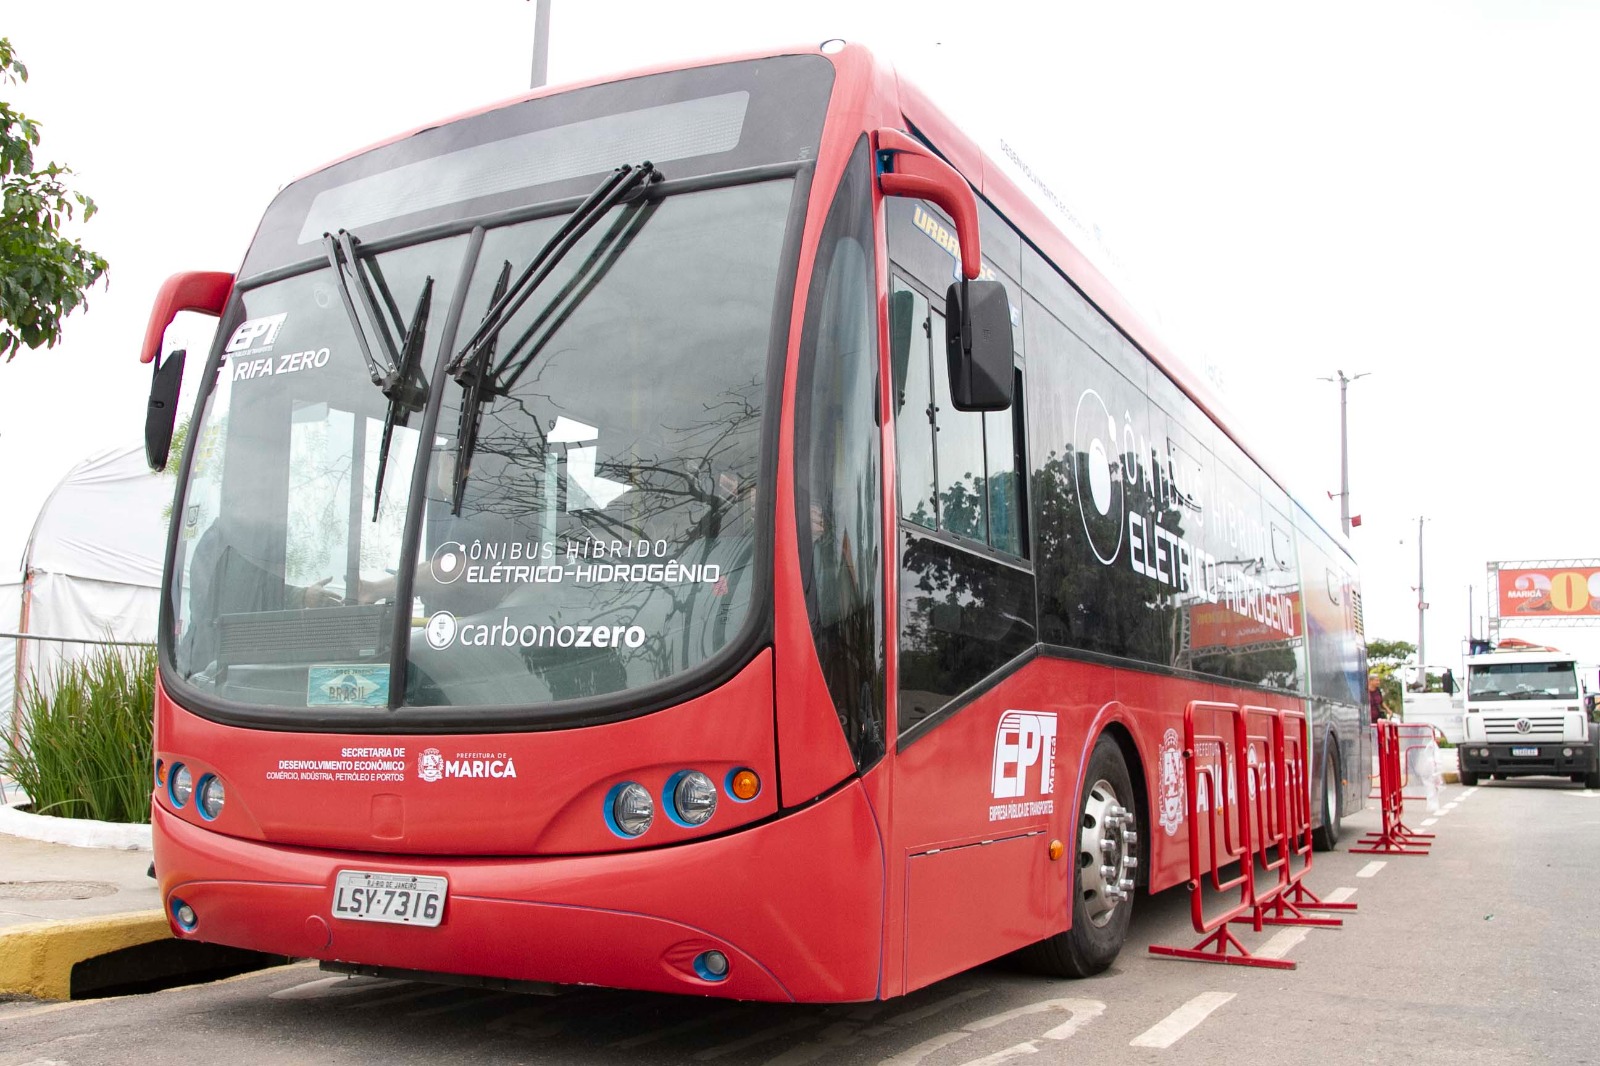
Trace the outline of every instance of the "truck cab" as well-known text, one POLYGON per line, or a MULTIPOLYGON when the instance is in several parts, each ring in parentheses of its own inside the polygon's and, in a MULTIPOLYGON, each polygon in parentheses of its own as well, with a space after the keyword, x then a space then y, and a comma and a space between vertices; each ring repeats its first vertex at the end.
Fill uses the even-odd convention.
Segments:
POLYGON ((1564 776, 1589 788, 1600 788, 1600 739, 1574 657, 1554 649, 1519 642, 1468 658, 1463 721, 1464 740, 1459 750, 1461 784, 1475 786, 1481 777, 1564 776))

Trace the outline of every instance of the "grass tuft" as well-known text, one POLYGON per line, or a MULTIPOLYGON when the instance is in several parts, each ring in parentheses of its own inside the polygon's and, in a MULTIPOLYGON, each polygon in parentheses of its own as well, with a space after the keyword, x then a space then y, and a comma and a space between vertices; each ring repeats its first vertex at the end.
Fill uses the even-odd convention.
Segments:
POLYGON ((31 799, 33 813, 128 823, 149 822, 155 666, 155 649, 100 647, 82 658, 65 662, 50 672, 50 685, 44 688, 31 678, 24 692, 17 731, 0 736, 0 772, 18 783, 31 799))

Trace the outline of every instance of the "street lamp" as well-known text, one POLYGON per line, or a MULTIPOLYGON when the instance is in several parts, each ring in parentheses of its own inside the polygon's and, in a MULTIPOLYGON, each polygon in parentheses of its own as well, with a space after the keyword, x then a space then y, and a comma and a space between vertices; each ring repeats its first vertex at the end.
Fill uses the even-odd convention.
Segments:
POLYGON ((550 0, 536 0, 534 41, 530 88, 535 89, 543 87, 548 79, 549 29, 550 19, 550 0))
POLYGON ((1331 382, 1336 381, 1340 387, 1341 474, 1341 487, 1339 495, 1341 503, 1341 521, 1343 533, 1348 537, 1351 528, 1349 498, 1348 467, 1347 396, 1347 390, 1350 383, 1363 377, 1368 376, 1370 372, 1363 372, 1347 377, 1342 370, 1336 370, 1337 377, 1323 377, 1318 379, 1331 382))

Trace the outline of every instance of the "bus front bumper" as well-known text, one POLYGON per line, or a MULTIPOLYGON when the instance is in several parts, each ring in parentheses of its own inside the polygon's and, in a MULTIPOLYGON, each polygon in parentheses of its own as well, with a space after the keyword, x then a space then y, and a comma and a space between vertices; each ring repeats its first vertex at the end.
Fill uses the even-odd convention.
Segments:
POLYGON ((849 787, 820 803, 771 823, 694 844, 610 855, 528 858, 466 858, 341 852, 282 846, 220 835, 156 806, 153 815, 155 865, 174 936, 274 953, 370 967, 558 984, 580 984, 769 1001, 847 1002, 877 998, 880 980, 883 900, 882 863, 870 809, 858 787, 849 787), (431 927, 333 917, 333 893, 339 871, 444 876, 449 887, 439 926, 431 927), (707 952, 720 952, 728 966, 721 976, 706 969, 707 952))

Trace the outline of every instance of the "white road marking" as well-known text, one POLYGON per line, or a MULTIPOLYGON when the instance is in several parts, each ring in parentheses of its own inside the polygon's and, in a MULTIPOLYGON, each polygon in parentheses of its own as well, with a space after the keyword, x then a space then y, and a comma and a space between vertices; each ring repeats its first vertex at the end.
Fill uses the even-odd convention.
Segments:
POLYGON ((1340 903, 1348 901, 1358 890, 1353 887, 1339 887, 1324 897, 1325 902, 1330 903, 1340 903))
POLYGON ((1594 798, 1600 797, 1600 791, 1590 790, 1586 790, 1579 791, 1567 791, 1560 793, 1562 795, 1593 799, 1594 798))
POLYGON ((1438 819, 1436 817, 1425 819, 1420 823, 1422 827, 1427 827, 1437 823, 1438 819))
POLYGON ((1381 860, 1368 862, 1356 875, 1357 877, 1366 878, 1374 877, 1378 872, 1386 866, 1386 862, 1381 860))
POLYGON ((430 986, 425 985, 394 994, 347 1005, 343 1009, 355 1009, 364 1010, 371 1007, 409 1001, 428 996, 432 996, 448 990, 448 986, 434 985, 430 986))
POLYGON ((269 998, 284 1000, 296 1000, 343 996, 394 985, 395 981, 385 978, 358 976, 333 976, 289 987, 269 994, 269 998))
POLYGON ((1129 1046, 1165 1049, 1171 1046, 1195 1028, 1210 1014, 1234 998, 1235 993, 1206 992, 1196 997, 1175 1010, 1164 1019, 1132 1040, 1129 1046))
POLYGON ((845 1048, 892 1033, 905 1026, 944 1012, 954 1005, 989 994, 989 988, 980 987, 965 990, 915 1009, 886 1017, 869 1026, 889 1005, 881 1002, 857 1006, 846 1014, 847 1020, 831 1024, 822 1029, 812 1041, 789 1048, 766 1062, 762 1066, 799 1066, 826 1058, 835 1058, 845 1048))
POLYGON ((1064 1011, 1072 1015, 1067 1021, 1052 1028, 1034 1040, 1019 1044, 982 1058, 965 1062, 961 1066, 987 1066, 1038 1051, 1038 1039, 1060 1041, 1070 1038, 1084 1025, 1103 1014, 1106 1008, 1104 1002, 1070 998, 1060 998, 1040 1001, 979 1019, 953 1031, 938 1035, 882 1062, 879 1066, 916 1066, 934 1052, 975 1034, 1028 1015, 1064 1011))
POLYGON ((767 1028, 740 1039, 700 1051, 693 1057, 698 1061, 707 1061, 751 1047, 777 1037, 814 1027, 818 1022, 814 1016, 793 1019, 767 1028))
POLYGON ((1460 795, 1462 799, 1469 797, 1476 793, 1479 789, 1479 786, 1474 786, 1467 789, 1460 795))
POLYGON ((1451 813, 1451 808, 1442 808, 1435 813, 1436 818, 1445 816, 1451 813))
POLYGON ((735 1007, 702 1016, 668 1027, 615 1042, 608 1046, 621 1049, 629 1049, 660 1040, 677 1036, 710 1025, 719 1024, 745 1012, 743 1007, 735 1007))
POLYGON ((425 1018, 448 1013, 470 1007, 475 1007, 485 1003, 511 998, 522 999, 525 994, 518 992, 503 991, 489 993, 478 996, 464 996, 442 1005, 407 1013, 408 1018, 425 1018))
POLYGON ((1271 959, 1283 959, 1291 949, 1305 939, 1309 931, 1307 927, 1288 927, 1278 931, 1259 949, 1252 953, 1256 956, 1271 959))
POLYGON ((913 1024, 926 1018, 941 1013, 958 1004, 988 994, 989 988, 975 988, 962 991, 923 1007, 887 1018, 881 1024, 889 1026, 900 1026, 913 1024))
POLYGON ((1445 810, 1452 810, 1458 806, 1459 801, 1452 801, 1452 802, 1445 804, 1443 808, 1445 810))

